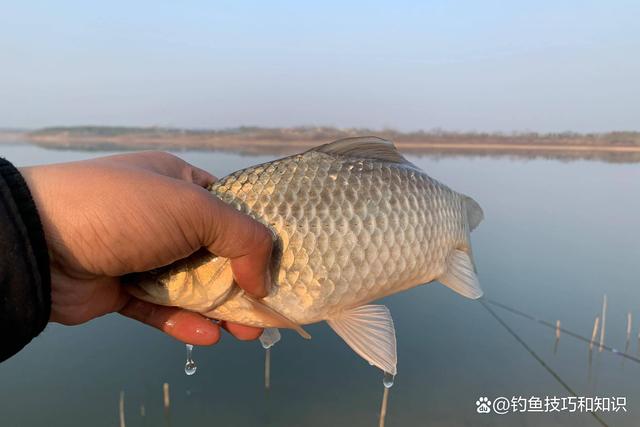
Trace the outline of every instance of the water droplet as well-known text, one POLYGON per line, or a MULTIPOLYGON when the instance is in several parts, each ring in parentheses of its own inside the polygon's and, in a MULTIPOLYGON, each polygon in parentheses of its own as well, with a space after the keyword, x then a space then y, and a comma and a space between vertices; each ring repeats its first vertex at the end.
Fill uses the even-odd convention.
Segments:
POLYGON ((386 372, 384 374, 383 380, 383 384, 385 388, 390 388, 393 386, 394 382, 394 378, 395 376, 393 374, 386 372))
POLYGON ((186 344, 187 356, 187 358, 184 370, 186 375, 194 375, 197 369, 197 366, 195 362, 192 358, 192 355, 193 345, 189 344, 186 344))
POLYGON ((265 350, 271 347, 281 340, 281 335, 277 328, 265 328, 259 339, 262 346, 265 350))

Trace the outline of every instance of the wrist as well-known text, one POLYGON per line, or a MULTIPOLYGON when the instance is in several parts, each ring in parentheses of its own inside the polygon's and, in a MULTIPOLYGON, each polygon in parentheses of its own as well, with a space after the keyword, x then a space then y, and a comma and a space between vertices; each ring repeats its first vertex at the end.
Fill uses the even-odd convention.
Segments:
POLYGON ((9 357, 20 349, 43 330, 49 320, 51 308, 51 289, 49 260, 46 242, 36 207, 26 182, 18 170, 6 160, 0 159, 0 249, 2 256, 0 263, 0 329, 3 342, 0 360, 9 357))

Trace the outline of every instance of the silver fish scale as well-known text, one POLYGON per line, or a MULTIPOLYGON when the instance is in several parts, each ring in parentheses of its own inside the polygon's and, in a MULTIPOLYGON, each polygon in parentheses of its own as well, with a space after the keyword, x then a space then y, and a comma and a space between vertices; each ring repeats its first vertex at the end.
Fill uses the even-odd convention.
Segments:
MULTIPOLYGON (((280 239, 282 252, 274 288, 264 302, 297 323, 306 324, 327 319, 335 312, 364 304, 379 298, 435 279, 444 272, 446 259, 452 249, 466 247, 468 233, 461 196, 410 165, 346 157, 335 157, 313 151, 238 171, 217 182, 210 190, 218 197, 271 228, 280 239)), ((219 313, 228 320, 233 320, 236 303, 231 299, 218 308, 219 313)), ((252 324, 244 312, 238 320, 252 324)))

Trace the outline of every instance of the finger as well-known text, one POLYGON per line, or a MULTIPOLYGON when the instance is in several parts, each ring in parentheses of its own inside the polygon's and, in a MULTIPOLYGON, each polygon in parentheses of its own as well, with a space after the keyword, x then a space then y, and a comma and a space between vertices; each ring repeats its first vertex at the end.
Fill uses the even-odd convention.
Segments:
POLYGON ((201 169, 189 164, 191 171, 191 182, 202 187, 207 188, 217 180, 215 176, 201 169))
POLYGON ((198 314, 174 307, 161 306, 146 302, 133 297, 118 313, 154 327, 179 340, 185 343, 196 345, 211 345, 217 343, 220 338, 220 332, 219 327, 208 319, 198 314))
POLYGON ((231 259, 231 266, 236 283, 250 294, 260 298, 266 296, 271 286, 270 261, 273 243, 272 234, 265 226, 214 197, 208 195, 201 201, 206 204, 203 230, 202 243, 214 254, 231 259))
POLYGON ((207 187, 217 180, 214 175, 192 165, 172 154, 160 151, 144 151, 141 152, 109 156, 95 160, 97 161, 121 167, 127 167, 147 170, 151 172, 177 179, 193 183, 202 187, 207 187))
POLYGON ((236 338, 243 341, 252 340, 259 338, 262 333, 263 329, 234 323, 224 321, 219 324, 232 335, 236 338))

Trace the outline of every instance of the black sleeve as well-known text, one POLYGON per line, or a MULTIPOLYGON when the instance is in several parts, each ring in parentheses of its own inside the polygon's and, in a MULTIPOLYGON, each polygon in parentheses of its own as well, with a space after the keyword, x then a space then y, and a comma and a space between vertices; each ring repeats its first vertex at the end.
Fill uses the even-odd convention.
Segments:
POLYGON ((43 230, 37 210, 26 183, 17 169, 4 159, 0 158, 0 361, 4 361, 19 351, 44 329, 49 319, 51 307, 51 290, 48 252, 43 230))

